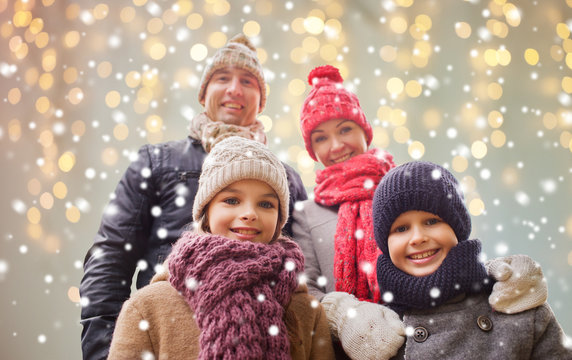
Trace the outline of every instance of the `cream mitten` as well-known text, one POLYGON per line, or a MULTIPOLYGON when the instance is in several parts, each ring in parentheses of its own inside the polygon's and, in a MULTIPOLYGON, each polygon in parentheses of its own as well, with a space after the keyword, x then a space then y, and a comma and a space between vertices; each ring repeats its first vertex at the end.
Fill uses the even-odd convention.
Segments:
POLYGON ((497 311, 509 314, 517 313, 537 307, 545 303, 547 299, 547 283, 543 276, 541 267, 533 259, 526 255, 513 255, 502 258, 493 259, 486 262, 485 266, 488 274, 497 280, 489 297, 489 304, 497 311))
POLYGON ((332 335, 339 339, 346 354, 353 359, 377 360, 388 359, 396 355, 405 340, 405 328, 397 313, 382 305, 358 300, 353 295, 343 292, 331 292, 324 296, 321 303, 325 310, 332 335))

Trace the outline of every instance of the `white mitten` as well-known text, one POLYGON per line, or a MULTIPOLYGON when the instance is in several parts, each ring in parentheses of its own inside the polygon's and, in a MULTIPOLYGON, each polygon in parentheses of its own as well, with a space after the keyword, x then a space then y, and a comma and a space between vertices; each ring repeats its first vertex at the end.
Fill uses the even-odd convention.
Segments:
POLYGON ((517 313, 537 307, 545 303, 547 299, 547 283, 543 276, 541 267, 533 259, 526 255, 514 255, 506 257, 494 259, 487 261, 485 265, 488 274, 497 280, 490 295, 489 300, 490 305, 497 311, 509 314, 517 313))
POLYGON ((397 313, 382 305, 357 300, 353 295, 342 292, 333 292, 325 295, 321 302, 326 313, 331 333, 339 339, 346 354, 353 359, 377 360, 388 359, 396 355, 405 340, 405 328, 397 313))

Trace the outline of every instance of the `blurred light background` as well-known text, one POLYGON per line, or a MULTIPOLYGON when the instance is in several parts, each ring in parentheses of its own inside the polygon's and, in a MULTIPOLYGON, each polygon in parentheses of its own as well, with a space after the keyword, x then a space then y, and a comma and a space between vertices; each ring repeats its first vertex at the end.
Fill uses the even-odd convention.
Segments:
POLYGON ((310 1, 228 0, 130 1, 0 0, 0 155, 2 167, 0 262, 0 346, 5 358, 80 359, 80 299, 78 289, 85 254, 98 227, 104 205, 140 145, 184 138, 189 120, 202 109, 197 100, 199 80, 207 60, 234 35, 243 31, 256 45, 268 79, 268 105, 260 117, 271 140, 269 146, 300 173, 310 195, 318 166, 306 154, 298 128, 299 109, 309 88, 305 77, 313 67, 329 63, 340 68, 346 87, 356 93, 374 129, 374 146, 389 149, 398 164, 418 158, 447 165, 462 182, 474 223, 473 236, 481 239, 488 258, 514 254, 529 254, 542 266, 549 288, 549 302, 568 335, 572 333, 572 310, 569 303, 572 283, 572 51, 572 0, 426 0, 318 0, 310 1))

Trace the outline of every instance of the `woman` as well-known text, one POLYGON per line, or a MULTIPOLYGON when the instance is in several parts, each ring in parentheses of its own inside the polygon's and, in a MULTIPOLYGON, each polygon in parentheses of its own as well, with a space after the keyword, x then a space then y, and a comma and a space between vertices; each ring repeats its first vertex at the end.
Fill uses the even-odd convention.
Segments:
MULTIPOLYGON (((368 149, 373 137, 372 129, 365 116, 355 95, 342 87, 343 79, 335 67, 327 65, 316 68, 310 72, 308 79, 312 89, 305 100, 301 112, 300 124, 306 148, 310 156, 326 168, 317 172, 313 200, 306 200, 293 212, 293 230, 294 240, 299 243, 305 255, 307 283, 310 293, 320 300, 326 311, 333 337, 340 341, 343 351, 337 346, 338 358, 345 358, 343 352, 354 359, 385 359, 394 356, 405 340, 404 328, 397 315, 378 303, 390 301, 390 297, 382 299, 376 279, 376 261, 379 254, 373 234, 372 215, 372 200, 376 187, 386 173, 395 166, 392 155, 381 149, 368 149)), ((522 311, 538 306, 546 301, 546 284, 542 284, 541 277, 534 293, 523 292, 534 299, 524 299, 508 289, 524 285, 515 278, 504 277, 502 282, 496 283, 489 301, 497 311, 508 312, 522 311)), ((502 263, 491 267, 510 271, 512 265, 520 271, 541 272, 527 256, 527 263, 510 263, 510 258, 492 261, 502 263)), ((383 283, 383 273, 378 281, 383 283)))

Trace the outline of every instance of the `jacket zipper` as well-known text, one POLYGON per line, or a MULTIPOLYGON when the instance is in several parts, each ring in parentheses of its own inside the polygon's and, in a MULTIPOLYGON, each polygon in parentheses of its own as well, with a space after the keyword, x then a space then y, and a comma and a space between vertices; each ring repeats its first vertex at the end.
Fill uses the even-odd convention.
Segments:
POLYGON ((184 182, 188 180, 190 178, 198 178, 200 175, 200 171, 192 170, 191 171, 187 171, 181 172, 178 173, 178 180, 182 182, 184 182))

